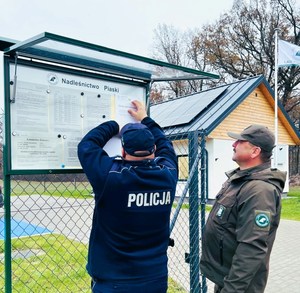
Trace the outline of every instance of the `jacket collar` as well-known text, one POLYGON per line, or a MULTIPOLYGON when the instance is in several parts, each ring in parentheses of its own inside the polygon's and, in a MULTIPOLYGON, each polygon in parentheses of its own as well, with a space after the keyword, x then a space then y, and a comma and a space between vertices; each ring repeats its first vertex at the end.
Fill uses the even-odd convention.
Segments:
POLYGON ((237 168, 233 170, 226 172, 227 177, 232 179, 232 180, 248 176, 254 173, 256 173, 262 171, 271 167, 271 161, 269 161, 264 163, 263 163, 254 167, 248 168, 249 169, 240 170, 240 168, 237 168))

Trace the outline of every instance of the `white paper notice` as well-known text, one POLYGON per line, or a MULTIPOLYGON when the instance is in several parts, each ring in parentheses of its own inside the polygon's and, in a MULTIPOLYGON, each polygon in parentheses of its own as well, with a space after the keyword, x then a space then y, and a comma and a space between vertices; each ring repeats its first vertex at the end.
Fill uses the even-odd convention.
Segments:
POLYGON ((106 151, 109 156, 116 156, 121 155, 121 141, 119 136, 114 136, 111 140, 110 139, 104 147, 105 152, 106 151))
POLYGON ((115 99, 115 120, 119 122, 120 130, 125 124, 129 123, 133 123, 137 122, 136 120, 129 115, 128 110, 130 109, 134 109, 134 107, 132 103, 133 100, 139 100, 143 102, 143 98, 138 96, 134 97, 132 97, 117 95, 115 99))
POLYGON ((18 166, 18 169, 42 169, 44 168, 49 169, 53 169, 53 166, 62 168, 61 163, 62 162, 61 155, 61 142, 57 140, 47 136, 37 135, 32 133, 25 135, 14 133, 12 148, 12 166, 18 166))
MULTIPOLYGON (((15 101, 10 104, 11 109, 11 163, 12 169, 23 169, 81 169, 77 156, 77 145, 84 135, 91 129, 108 120, 116 120, 121 127, 127 123, 136 121, 129 115, 128 109, 133 107, 131 102, 136 99, 145 102, 146 91, 144 86, 132 85, 115 81, 102 80, 73 74, 51 71, 44 69, 18 65, 15 101)), ((121 155, 120 137, 116 136, 106 144, 105 149, 110 156, 121 155)), ((10 64, 10 76, 14 75, 14 65, 10 64)), ((15 85, 10 83, 11 96, 15 85)))

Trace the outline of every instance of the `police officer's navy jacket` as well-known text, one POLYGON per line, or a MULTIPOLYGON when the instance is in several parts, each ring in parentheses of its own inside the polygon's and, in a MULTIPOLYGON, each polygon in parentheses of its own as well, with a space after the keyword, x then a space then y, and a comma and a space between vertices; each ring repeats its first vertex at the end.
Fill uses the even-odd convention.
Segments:
POLYGON ((91 130, 78 145, 78 156, 84 171, 92 186, 95 196, 95 207, 93 217, 93 223, 90 237, 87 269, 89 274, 96 280, 117 281, 127 283, 151 280, 167 276, 167 250, 169 238, 169 222, 171 209, 174 198, 178 174, 177 159, 172 144, 165 136, 159 125, 148 116, 140 122, 148 126, 154 137, 156 146, 155 159, 136 161, 129 161, 116 157, 109 157, 103 148, 107 141, 119 132, 119 125, 114 121, 108 121, 91 130))
POLYGON ((201 271, 212 281, 219 286, 224 288, 220 292, 225 293, 233 292, 254 293, 263 292, 266 284, 269 266, 269 259, 276 233, 279 224, 281 207, 281 193, 283 189, 286 177, 286 172, 282 172, 276 169, 271 169, 269 161, 258 166, 244 170, 237 169, 227 173, 228 179, 224 184, 217 196, 216 201, 211 211, 207 221, 203 238, 203 249, 201 259, 201 271))

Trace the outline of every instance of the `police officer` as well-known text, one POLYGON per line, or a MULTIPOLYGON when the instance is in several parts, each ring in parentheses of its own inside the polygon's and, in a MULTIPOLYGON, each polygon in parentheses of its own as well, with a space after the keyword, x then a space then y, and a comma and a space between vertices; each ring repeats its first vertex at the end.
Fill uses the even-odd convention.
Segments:
POLYGON ((167 292, 167 251, 169 240, 169 225, 171 208, 174 199, 178 173, 177 158, 171 142, 167 139, 159 125, 147 115, 144 105, 138 101, 132 101, 134 109, 128 109, 129 114, 138 122, 125 125, 120 132, 122 145, 122 157, 110 157, 103 149, 104 145, 114 136, 119 133, 119 125, 114 121, 108 121, 91 130, 78 145, 78 154, 82 167, 92 186, 95 196, 95 204, 92 227, 89 243, 87 270, 92 278, 92 292, 122 292, 139 293, 143 292, 162 293, 167 292))
POLYGON ((275 140, 272 132, 263 125, 251 125, 238 134, 229 132, 228 135, 236 140, 233 144, 233 159, 240 167, 227 173, 228 179, 224 184, 217 197, 206 224, 202 245, 201 270, 206 277, 216 284, 215 292, 227 293, 240 292, 255 293, 264 292, 267 280, 269 268, 269 259, 280 218, 281 196, 287 174, 276 169, 271 169, 270 159, 275 140))

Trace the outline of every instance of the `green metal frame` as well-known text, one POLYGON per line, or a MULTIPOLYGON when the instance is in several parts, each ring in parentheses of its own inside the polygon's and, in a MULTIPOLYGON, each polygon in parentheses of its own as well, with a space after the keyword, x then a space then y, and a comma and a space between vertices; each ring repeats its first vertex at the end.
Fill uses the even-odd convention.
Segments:
MULTIPOLYGON (((4 219, 5 223, 4 228, 5 242, 4 240, 5 258, 5 293, 12 293, 12 265, 11 258, 12 254, 11 247, 11 201, 10 203, 11 197, 11 175, 9 175, 8 157, 10 157, 10 148, 8 136, 10 132, 8 132, 8 125, 10 127, 9 118, 10 114, 8 112, 8 115, 4 115, 5 130, 4 134, 3 155, 3 172, 4 198, 4 219)), ((4 85, 5 95, 6 97, 7 87, 9 83, 8 76, 4 74, 4 85)), ((4 65, 4 71, 5 73, 5 63, 4 65)), ((4 105, 6 110, 6 102, 4 105)))
POLYGON ((170 80, 174 79, 178 80, 191 79, 219 79, 218 75, 180 66, 157 60, 133 54, 113 49, 82 41, 46 32, 27 40, 16 44, 4 50, 4 54, 15 56, 15 54, 31 58, 38 58, 43 60, 57 62, 61 64, 72 64, 78 67, 90 68, 99 71, 119 74, 120 76, 135 77, 149 82, 157 80, 162 81, 170 80), (63 44, 67 46, 71 45, 78 48, 90 50, 91 52, 104 53, 110 56, 119 57, 123 58, 119 60, 119 64, 110 62, 106 60, 98 60, 94 58, 90 59, 83 55, 73 54, 63 51, 56 50, 45 47, 47 41, 52 41, 63 44), (141 65, 156 66, 161 68, 170 69, 176 73, 176 76, 161 76, 157 79, 145 69, 135 70, 130 65, 124 66, 120 61, 127 60, 134 61, 141 65), (36 45, 44 43, 44 47, 36 46, 36 45), (177 73, 184 73, 181 75, 177 73))
MULTIPOLYGON (((4 50, 5 95, 5 133, 6 149, 4 153, 5 160, 4 162, 6 174, 14 175, 35 174, 74 173, 79 173, 83 171, 70 169, 62 170, 12 170, 10 165, 11 157, 10 124, 10 111, 9 64, 15 62, 16 67, 18 63, 47 68, 53 66, 57 70, 59 67, 61 71, 69 73, 77 72, 81 69, 80 74, 84 76, 91 76, 103 79, 107 79, 124 83, 136 84, 146 88, 146 103, 149 111, 149 101, 150 87, 154 81, 159 81, 188 79, 219 78, 219 76, 212 74, 140 56, 97 45, 69 38, 46 32, 45 32, 28 40, 14 44, 4 50), (162 76, 158 78, 153 76, 154 72, 157 67, 168 70, 173 76, 162 76), (68 50, 59 50, 59 45, 65 46, 68 50), (134 63, 131 66, 124 64, 129 61, 134 63), (114 61, 108 60, 108 58, 118 58, 114 61), (78 52, 74 53, 74 49, 79 50, 78 52), (56 44, 54 49, 52 41, 56 44), (100 53, 106 55, 96 55, 100 53), (89 70, 89 73, 83 70, 89 70), (50 42, 51 46, 46 42, 50 42), (124 63, 117 63, 124 61, 124 63)), ((7 42, 10 46, 12 42, 7 42)))
MULTIPOLYGON (((58 69, 58 67, 65 72, 80 72, 81 75, 96 76, 102 79, 107 79, 125 83, 136 84, 146 88, 146 101, 149 111, 149 95, 152 82, 179 80, 204 79, 219 79, 218 75, 204 72, 132 54, 85 42, 61 36, 46 32, 25 41, 15 43, 12 40, 0 39, 0 48, 4 53, 4 73, 5 101, 5 132, 3 157, 4 181, 5 235, 5 293, 12 293, 11 232, 11 211, 10 207, 11 191, 11 175, 49 174, 82 173, 82 169, 52 170, 11 170, 11 128, 10 121, 11 117, 10 108, 10 86, 9 65, 13 62, 23 64, 29 64, 46 68, 52 67, 58 69), (46 47, 49 42, 54 42, 67 48, 73 50, 58 50, 59 46, 46 47), (154 74, 157 69, 169 74, 159 76, 154 74), (74 47, 77 50, 82 50, 83 53, 73 52, 74 47), (85 54, 91 52, 90 56, 85 54)), ((193 260, 193 268, 192 277, 195 277, 197 260, 193 260)), ((195 142, 193 147, 196 147, 197 136, 194 137, 195 142)), ((192 210, 191 214, 198 213, 198 211, 192 210)), ((198 200, 197 191, 194 200, 198 200)), ((196 283, 199 284, 199 280, 196 278, 196 283)))
MULTIPOLYGON (((23 175, 46 174, 64 174, 83 173, 82 169, 44 169, 24 170, 12 169, 11 164, 11 127, 10 120, 11 122, 10 100, 11 100, 10 93, 10 81, 12 78, 9 73, 9 66, 14 63, 14 59, 9 57, 4 58, 5 95, 5 137, 5 141, 4 160, 3 164, 5 165, 5 174, 10 175, 23 175)), ((90 73, 82 71, 76 71, 75 69, 63 68, 52 65, 24 60, 21 59, 18 64, 23 65, 29 65, 33 67, 50 70, 53 70, 85 77, 100 78, 96 73, 90 73)), ((150 87, 149 83, 145 83, 141 81, 121 79, 117 79, 116 77, 108 76, 101 76, 101 80, 106 80, 114 82, 120 82, 124 84, 128 84, 133 85, 140 86, 146 89, 146 99, 150 98, 149 97, 149 93, 150 87)))

